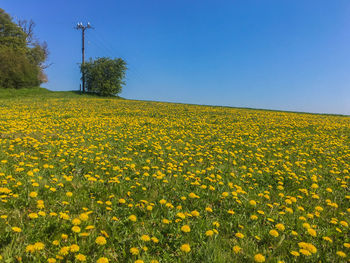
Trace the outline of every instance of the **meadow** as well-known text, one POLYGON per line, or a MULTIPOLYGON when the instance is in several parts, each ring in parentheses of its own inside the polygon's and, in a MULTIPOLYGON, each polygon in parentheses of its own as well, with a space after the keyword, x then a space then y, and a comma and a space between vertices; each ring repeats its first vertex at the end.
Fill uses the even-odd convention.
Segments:
POLYGON ((180 262, 350 262, 350 173, 350 117, 322 115, 138 101, 73 95, 67 96, 56 94, 43 96, 0 98, 0 262, 133 262, 137 263, 180 262))

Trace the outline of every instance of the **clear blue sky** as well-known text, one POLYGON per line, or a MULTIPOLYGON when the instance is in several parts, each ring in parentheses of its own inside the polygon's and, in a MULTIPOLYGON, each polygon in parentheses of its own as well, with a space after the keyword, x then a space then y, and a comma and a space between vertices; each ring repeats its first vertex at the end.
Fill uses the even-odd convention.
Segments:
POLYGON ((53 90, 69 90, 78 89, 80 76, 78 64, 81 60, 81 33, 73 29, 77 22, 90 22, 96 28, 86 33, 86 57, 123 57, 128 63, 127 84, 120 96, 132 99, 150 100, 287 110, 350 114, 350 1, 346 0, 331 1, 327 0, 229 0, 225 1, 215 0, 156 0, 88 0, 84 1, 52 0, 0 0, 0 7, 15 17, 25 19, 33 19, 36 23, 36 35, 48 43, 52 65, 47 71, 49 82, 43 86, 53 90))

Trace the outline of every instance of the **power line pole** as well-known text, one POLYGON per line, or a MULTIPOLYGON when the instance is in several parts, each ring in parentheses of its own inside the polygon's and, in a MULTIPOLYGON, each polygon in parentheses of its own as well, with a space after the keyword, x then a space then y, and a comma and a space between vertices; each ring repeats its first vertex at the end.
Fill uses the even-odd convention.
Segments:
MULTIPOLYGON (((82 66, 84 66, 85 60, 85 30, 91 28, 93 28, 92 27, 89 22, 84 26, 81 21, 76 25, 75 29, 80 30, 81 28, 82 32, 82 66)), ((82 88, 83 94, 85 91, 85 75, 83 70, 82 72, 82 88)))

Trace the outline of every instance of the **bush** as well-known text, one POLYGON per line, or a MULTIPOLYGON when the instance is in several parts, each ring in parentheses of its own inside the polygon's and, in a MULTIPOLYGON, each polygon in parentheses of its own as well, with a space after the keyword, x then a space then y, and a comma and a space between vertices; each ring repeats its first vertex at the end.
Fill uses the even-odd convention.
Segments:
POLYGON ((9 48, 5 47, 1 47, 0 50, 0 87, 5 88, 12 88, 17 89, 30 87, 34 87, 40 85, 40 82, 38 78, 39 72, 39 68, 35 65, 33 65, 22 51, 9 48))
POLYGON ((116 95, 120 93, 122 89, 122 85, 126 85, 123 80, 125 77, 127 66, 126 68, 126 63, 123 59, 119 58, 113 59, 103 57, 95 60, 91 60, 83 65, 81 66, 81 70, 85 77, 85 86, 87 91, 90 92, 96 93, 103 96, 107 96, 116 95))
POLYGON ((46 43, 40 43, 34 38, 33 29, 35 25, 33 21, 22 20, 17 23, 13 22, 12 17, 0 8, 0 88, 13 88, 17 89, 24 88, 30 88, 35 87, 46 81, 46 76, 44 72, 45 65, 43 64, 48 56, 48 51, 46 43))

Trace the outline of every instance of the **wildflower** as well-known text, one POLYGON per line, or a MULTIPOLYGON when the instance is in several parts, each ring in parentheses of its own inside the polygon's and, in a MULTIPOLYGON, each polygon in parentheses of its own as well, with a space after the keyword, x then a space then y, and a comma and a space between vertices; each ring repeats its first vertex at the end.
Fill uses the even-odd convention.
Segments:
POLYGON ((86 261, 86 256, 82 254, 78 253, 80 254, 75 255, 75 259, 78 261, 82 262, 86 261))
POLYGON ((337 251, 336 254, 341 257, 344 258, 347 256, 346 253, 345 253, 342 251, 337 251))
POLYGON ((135 247, 131 247, 133 248, 130 248, 130 253, 133 255, 138 255, 139 253, 139 249, 135 247))
POLYGON ((257 262, 265 262, 265 258, 262 254, 258 253, 260 254, 256 254, 254 257, 254 261, 257 262))
POLYGON ((70 251, 74 253, 79 251, 80 247, 78 245, 74 244, 73 243, 70 247, 70 251))
POLYGON ((191 231, 190 227, 188 225, 184 225, 181 227, 181 231, 186 233, 191 231))
POLYGON ((34 245, 35 250, 39 250, 37 251, 44 249, 45 245, 41 242, 36 242, 34 245))
POLYGON ((183 246, 182 244, 180 248, 181 250, 182 251, 186 253, 188 253, 192 250, 191 249, 189 244, 183 244, 183 246))
POLYGON ((21 228, 17 227, 12 227, 12 230, 17 233, 22 232, 21 228))
POLYGON ((36 196, 38 195, 37 192, 30 192, 29 196, 32 198, 38 197, 36 196))
POLYGON ((130 221, 135 222, 137 221, 137 217, 134 215, 130 215, 129 218, 130 221))
POLYGON ((278 230, 283 231, 285 230, 285 226, 282 224, 276 224, 275 226, 278 230))
POLYGON ((241 239, 245 237, 244 236, 242 233, 239 232, 235 234, 236 237, 241 239))
POLYGON ((310 228, 308 229, 307 230, 307 231, 311 236, 316 237, 317 235, 316 231, 314 229, 310 228))
POLYGON ((70 247, 69 246, 65 246, 63 247, 59 250, 59 254, 64 256, 68 255, 69 251, 70 251, 70 247))
POLYGON ((308 250, 304 249, 300 249, 299 252, 304 255, 306 256, 310 256, 311 254, 308 250))
POLYGON ((147 235, 142 235, 140 239, 143 241, 146 241, 147 242, 151 240, 151 238, 147 235))
POLYGON ((96 262, 97 263, 109 263, 109 262, 108 258, 104 257, 100 257, 96 262))
POLYGON ((79 226, 73 226, 72 229, 73 232, 78 233, 82 230, 81 229, 79 226))
POLYGON ((270 235, 274 237, 278 237, 279 235, 278 231, 274 230, 270 230, 269 233, 270 235))
POLYGON ((292 251, 290 252, 293 256, 297 257, 300 256, 300 253, 296 251, 292 251))
POLYGON ((206 231, 205 235, 210 237, 211 236, 215 233, 213 232, 215 231, 210 230, 206 231))
POLYGON ((235 254, 239 254, 237 253, 241 252, 242 248, 236 245, 233 247, 233 251, 235 254))
POLYGON ((105 238, 106 237, 100 236, 98 236, 95 241, 96 244, 101 245, 105 245, 107 242, 105 238))

